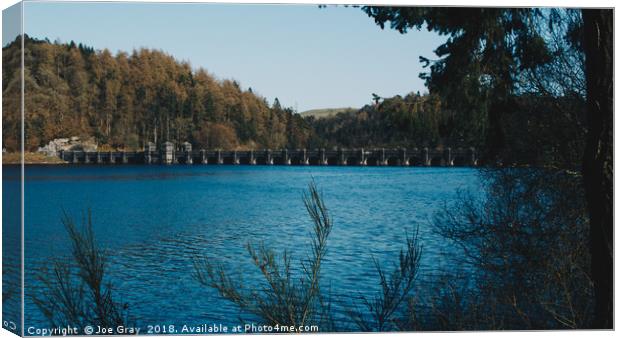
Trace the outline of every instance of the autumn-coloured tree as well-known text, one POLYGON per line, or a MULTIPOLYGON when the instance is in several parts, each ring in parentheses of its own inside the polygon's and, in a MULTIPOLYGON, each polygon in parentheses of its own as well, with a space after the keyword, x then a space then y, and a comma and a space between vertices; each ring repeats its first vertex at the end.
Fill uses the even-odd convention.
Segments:
MULTIPOLYGON (((262 147, 281 148, 308 138, 312 132, 311 127, 289 109, 272 109, 265 99, 248 90, 244 90, 236 80, 218 80, 204 69, 195 70, 186 62, 180 62, 162 51, 142 49, 128 53, 120 52, 114 55, 108 50, 97 50, 72 42, 67 44, 35 39, 25 36, 25 109, 26 151, 33 151, 55 138, 75 136, 94 137, 99 144, 125 149, 141 148, 147 142, 161 143, 169 140, 177 144, 189 141, 197 148, 238 146, 246 148, 262 147)), ((19 91, 21 90, 19 75, 21 36, 3 48, 3 93, 4 99, 3 142, 8 151, 17 151, 19 147, 20 113, 19 91)))

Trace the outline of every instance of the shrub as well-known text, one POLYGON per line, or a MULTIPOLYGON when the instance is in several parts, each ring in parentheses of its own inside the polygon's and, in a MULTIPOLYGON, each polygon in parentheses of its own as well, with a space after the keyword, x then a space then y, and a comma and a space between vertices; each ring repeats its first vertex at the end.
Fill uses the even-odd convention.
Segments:
MULTIPOLYGON (((486 196, 481 199, 465 193, 458 202, 437 214, 434 223, 439 233, 464 250, 464 262, 471 270, 473 289, 459 291, 460 304, 465 304, 469 312, 487 314, 468 327, 476 329, 549 329, 586 328, 591 319, 592 303, 592 286, 588 276, 589 258, 587 239, 588 225, 580 176, 574 172, 552 169, 504 169, 486 171, 486 196)), ((446 329, 456 329, 450 321, 445 321, 446 329)), ((441 307, 454 309, 454 305, 441 307)))
POLYGON ((92 228, 92 218, 89 210, 81 228, 77 227, 73 219, 64 211, 62 221, 71 241, 72 253, 72 261, 58 260, 54 261, 51 267, 45 268, 36 276, 42 285, 40 295, 33 296, 33 301, 53 326, 72 326, 83 327, 87 325, 99 325, 105 327, 114 327, 128 324, 128 304, 119 304, 113 298, 111 284, 105 282, 107 262, 107 255, 102 249, 98 248, 92 228))
POLYGON ((411 236, 406 236, 406 245, 405 249, 400 251, 398 264, 394 264, 393 270, 389 273, 384 270, 376 259, 373 259, 379 278, 379 282, 381 289, 375 297, 371 298, 364 296, 360 296, 363 307, 363 311, 359 306, 354 310, 348 312, 350 316, 362 331, 391 331, 401 329, 406 322, 410 319, 407 313, 407 309, 403 312, 402 306, 407 304, 413 300, 412 294, 419 269, 419 265, 421 256, 421 247, 418 243, 418 230, 411 236))
POLYGON ((260 317, 268 325, 293 326, 320 325, 324 328, 333 325, 330 313, 329 302, 321 292, 321 264, 327 251, 327 240, 333 226, 331 217, 316 186, 313 181, 308 187, 309 192, 303 194, 303 201, 307 211, 313 222, 313 232, 311 241, 312 252, 308 257, 300 262, 302 276, 294 276, 292 265, 292 259, 287 249, 279 256, 271 249, 262 244, 257 246, 247 243, 247 249, 253 263, 258 269, 265 282, 266 287, 259 291, 248 290, 244 288, 242 282, 233 278, 228 274, 223 266, 212 258, 207 256, 197 257, 193 260, 196 279, 203 285, 214 288, 218 291, 221 296, 236 304, 240 309, 260 317))

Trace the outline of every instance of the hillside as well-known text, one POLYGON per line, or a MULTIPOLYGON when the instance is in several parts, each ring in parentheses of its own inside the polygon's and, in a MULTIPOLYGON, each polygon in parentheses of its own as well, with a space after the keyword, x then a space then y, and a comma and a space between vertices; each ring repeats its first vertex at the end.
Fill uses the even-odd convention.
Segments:
MULTIPOLYGON (((93 137, 99 145, 130 149, 141 148, 148 141, 159 143, 168 140, 177 143, 188 141, 197 147, 212 148, 289 148, 305 147, 312 133, 312 127, 291 109, 280 106, 277 100, 271 105, 262 97, 241 88, 240 84, 231 80, 218 80, 204 69, 193 69, 188 63, 179 61, 162 51, 145 49, 135 50, 130 54, 123 52, 113 55, 107 50, 98 50, 73 42, 65 44, 25 37, 26 130, 26 151, 32 151, 54 139, 73 136, 88 138, 93 137)), ((20 125, 20 80, 19 76, 20 58, 20 39, 3 48, 3 145, 9 152, 17 150, 20 125)))
MULTIPOLYGON (((33 151, 55 139, 75 136, 85 139, 93 138, 98 146, 108 149, 141 149, 145 143, 171 141, 177 144, 188 141, 197 149, 226 149, 370 147, 469 146, 479 146, 481 141, 480 116, 458 116, 444 109, 440 98, 433 95, 411 94, 386 98, 379 104, 370 104, 360 109, 350 108, 314 109, 296 115, 291 108, 282 107, 277 99, 271 104, 250 89, 244 90, 235 80, 220 80, 203 69, 193 69, 188 63, 179 61, 159 50, 142 49, 113 55, 107 50, 98 50, 76 43, 61 44, 25 37, 26 122, 26 151, 33 151)), ((16 41, 3 48, 3 143, 8 152, 17 151, 20 126, 20 44, 16 41)))
POLYGON ((303 117, 313 117, 319 119, 319 118, 332 117, 340 113, 352 113, 357 111, 359 109, 348 107, 344 108, 335 108, 317 109, 309 110, 299 113, 303 117))

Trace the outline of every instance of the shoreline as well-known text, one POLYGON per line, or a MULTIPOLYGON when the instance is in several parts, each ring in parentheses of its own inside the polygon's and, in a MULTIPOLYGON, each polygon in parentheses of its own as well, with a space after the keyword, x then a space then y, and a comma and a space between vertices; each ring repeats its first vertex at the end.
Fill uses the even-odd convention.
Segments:
MULTIPOLYGON (((24 164, 53 165, 57 165, 68 164, 68 162, 64 161, 57 157, 48 156, 42 153, 26 152, 24 155, 24 164)), ((6 153, 2 153, 2 165, 21 165, 21 153, 8 152, 6 153)))

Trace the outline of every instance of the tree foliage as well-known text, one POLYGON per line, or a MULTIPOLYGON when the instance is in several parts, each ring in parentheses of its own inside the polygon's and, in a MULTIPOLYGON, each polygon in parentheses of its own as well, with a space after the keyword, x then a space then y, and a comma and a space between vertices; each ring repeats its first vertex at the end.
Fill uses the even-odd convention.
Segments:
POLYGON ((431 72, 421 74, 430 92, 440 95, 446 108, 451 109, 482 125, 477 125, 478 130, 482 130, 485 136, 486 156, 489 160, 501 160, 506 143, 505 127, 500 123, 505 115, 518 112, 515 101, 523 92, 518 84, 526 74, 553 61, 552 51, 546 41, 546 37, 539 27, 545 18, 545 10, 526 8, 463 8, 429 7, 374 7, 368 6, 362 8, 382 28, 388 24, 391 28, 403 33, 411 29, 425 28, 447 36, 447 40, 434 51, 438 58, 434 60, 421 56, 420 60, 429 68, 431 72))
MULTIPOLYGON (((99 144, 114 148, 137 149, 149 141, 159 143, 170 140, 178 144, 187 140, 197 148, 254 148, 411 147, 440 146, 484 148, 488 146, 483 136, 487 127, 484 107, 451 107, 449 99, 438 94, 410 94, 388 98, 373 96, 374 103, 355 111, 328 118, 303 118, 291 109, 282 107, 277 97, 271 105, 251 90, 243 90, 235 80, 219 80, 202 69, 193 70, 188 63, 180 62, 160 51, 145 49, 113 55, 107 50, 98 51, 80 44, 65 44, 26 37, 25 44, 26 120, 26 150, 34 150, 55 138, 73 136, 94 137, 99 144)), ((17 40, 3 49, 4 65, 4 145, 10 151, 16 151, 19 143, 20 117, 19 44, 17 40)))
POLYGON ((421 95, 417 93, 411 93, 403 97, 399 95, 384 99, 379 103, 367 105, 358 111, 340 113, 332 117, 312 119, 313 124, 317 139, 316 143, 324 147, 405 147, 414 148, 443 146, 462 147, 483 146, 483 140, 479 138, 480 133, 467 129, 470 123, 459 120, 459 115, 445 108, 437 95, 421 95))
MULTIPOLYGON (((283 108, 278 104, 271 107, 265 99, 248 90, 243 90, 236 81, 217 79, 203 69, 193 69, 189 63, 176 61, 173 57, 157 50, 139 49, 129 54, 122 52, 113 55, 107 50, 98 51, 72 42, 67 44, 38 40, 25 36, 25 112, 26 150, 33 150, 55 138, 72 136, 95 137, 98 143, 118 148, 140 148, 148 141, 159 143, 169 140, 178 144, 187 141, 204 148, 229 147, 268 147, 272 148, 301 147, 311 135, 311 127, 290 108, 283 108)), ((17 151, 20 126, 19 79, 21 37, 3 49, 3 91, 5 116, 3 122, 4 145, 10 151, 17 151)))
MULTIPOLYGON (((448 107, 458 109, 460 113, 478 112, 487 117, 486 143, 487 158, 502 163, 507 161, 512 162, 514 148, 506 145, 507 128, 516 129, 515 135, 521 134, 518 128, 524 126, 533 140, 540 140, 548 144, 537 165, 554 169, 543 173, 550 178, 569 169, 581 176, 586 190, 570 197, 586 202, 588 206, 590 273, 594 287, 595 311, 591 325, 598 328, 612 328, 613 270, 613 82, 613 10, 607 9, 470 8, 410 7, 367 7, 362 9, 383 28, 386 24, 402 33, 423 27, 447 36, 447 41, 436 49, 438 60, 420 59, 430 67, 430 72, 422 75, 430 91, 441 96, 448 107), (526 109, 518 103, 528 96, 536 98, 537 105, 526 109), (528 112, 540 110, 551 112, 548 119, 539 119, 528 112), (567 133, 554 127, 555 119, 571 130, 567 133), (530 135, 530 130, 546 137, 530 135)), ((558 188, 550 184, 537 187, 525 181, 535 191, 552 192, 558 188)), ((520 179, 514 178, 506 182, 502 188, 508 188, 520 179)), ((518 151, 528 144, 527 140, 516 143, 518 151)), ((507 203, 496 207, 509 208, 515 204, 507 203)), ((532 203, 520 199, 519 203, 532 203)))
POLYGON ((565 197, 584 195, 579 175, 571 171, 546 170, 534 168, 513 168, 500 170, 492 169, 484 172, 484 185, 487 196, 482 198, 464 192, 457 203, 448 206, 435 217, 434 224, 438 232, 458 246, 464 253, 460 258, 465 266, 469 266, 472 272, 472 288, 460 294, 469 313, 485 314, 457 323, 453 318, 443 323, 444 327, 455 329, 572 329, 591 327, 593 315, 593 291, 589 273, 589 258, 587 238, 588 222, 584 199, 565 197))

